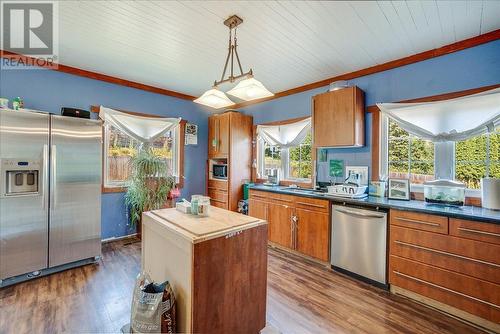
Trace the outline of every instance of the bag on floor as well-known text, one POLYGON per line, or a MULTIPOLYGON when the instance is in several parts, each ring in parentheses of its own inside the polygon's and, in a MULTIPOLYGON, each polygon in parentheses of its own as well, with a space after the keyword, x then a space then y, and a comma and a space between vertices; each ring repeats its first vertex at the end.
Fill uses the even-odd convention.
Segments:
POLYGON ((154 283, 147 273, 141 272, 137 277, 133 295, 132 303, 130 329, 130 333, 176 333, 175 308, 175 298, 171 286, 168 281, 161 284, 154 283))

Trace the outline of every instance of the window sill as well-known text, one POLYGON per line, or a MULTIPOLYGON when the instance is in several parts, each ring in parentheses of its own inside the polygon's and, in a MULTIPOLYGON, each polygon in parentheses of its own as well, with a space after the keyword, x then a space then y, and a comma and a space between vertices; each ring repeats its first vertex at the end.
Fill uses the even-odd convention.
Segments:
POLYGON ((101 189, 101 193, 122 193, 127 191, 127 188, 125 187, 102 187, 101 189))

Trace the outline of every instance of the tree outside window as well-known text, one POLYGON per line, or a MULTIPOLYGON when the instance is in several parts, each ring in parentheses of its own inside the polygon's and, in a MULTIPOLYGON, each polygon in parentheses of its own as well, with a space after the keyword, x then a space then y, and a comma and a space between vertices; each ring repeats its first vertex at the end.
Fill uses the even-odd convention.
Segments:
MULTIPOLYGON (((140 142, 131 137, 110 125, 105 125, 105 132, 105 185, 107 187, 120 187, 124 186, 130 175, 131 171, 130 161, 137 153, 140 147, 140 142)), ((176 167, 175 130, 171 130, 161 137, 157 139, 149 145, 157 156, 164 158, 168 168, 176 175, 177 174, 176 167)))
POLYGON ((427 181, 434 179, 434 145, 431 141, 424 140, 410 134, 401 128, 393 121, 389 119, 388 148, 388 156, 389 178, 400 178, 409 179, 412 184, 421 184, 427 181))
POLYGON ((288 177, 291 179, 312 179, 312 137, 310 132, 300 145, 289 149, 288 177))
POLYGON ((480 179, 487 176, 500 178, 500 129, 497 128, 494 133, 484 135, 457 142, 455 148, 455 171, 456 179, 466 184, 467 188, 476 189, 480 189, 480 179))

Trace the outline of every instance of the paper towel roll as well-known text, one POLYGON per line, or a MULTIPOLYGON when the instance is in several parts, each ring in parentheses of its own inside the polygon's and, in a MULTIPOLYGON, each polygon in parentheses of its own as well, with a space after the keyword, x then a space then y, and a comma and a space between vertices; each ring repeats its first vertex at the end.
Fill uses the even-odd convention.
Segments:
POLYGON ((481 195, 482 207, 495 210, 500 210, 500 178, 491 178, 481 178, 481 195))

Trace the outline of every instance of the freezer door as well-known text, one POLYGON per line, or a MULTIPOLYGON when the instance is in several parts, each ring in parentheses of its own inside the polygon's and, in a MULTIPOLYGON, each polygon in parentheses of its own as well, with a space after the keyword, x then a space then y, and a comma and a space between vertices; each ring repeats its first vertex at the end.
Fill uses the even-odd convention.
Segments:
POLYGON ((79 119, 52 115, 51 120, 51 181, 49 236, 49 266, 51 267, 84 259, 101 255, 101 179, 102 167, 101 163, 102 137, 101 121, 79 119))
POLYGON ((0 110, 0 279, 3 279, 47 268, 48 250, 48 168, 49 120, 49 114, 20 111, 0 110), (26 176, 38 174, 36 179, 28 180, 26 176), (38 182, 31 185, 27 192, 26 183, 38 182), (12 187, 17 185, 18 191, 13 191, 12 187), (12 175, 16 175, 16 179, 12 180, 12 175), (26 171, 27 167, 33 170, 26 171))

